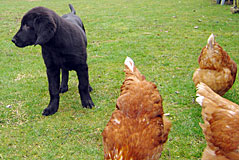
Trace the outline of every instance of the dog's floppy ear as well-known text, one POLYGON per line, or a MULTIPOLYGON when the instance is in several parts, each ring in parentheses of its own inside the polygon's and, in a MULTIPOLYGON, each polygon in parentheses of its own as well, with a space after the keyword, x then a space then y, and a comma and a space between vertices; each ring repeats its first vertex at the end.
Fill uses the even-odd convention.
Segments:
POLYGON ((56 24, 53 18, 54 17, 52 17, 48 15, 44 15, 44 16, 41 15, 37 17, 34 20, 34 27, 37 37, 37 39, 34 45, 38 45, 36 44, 42 45, 46 43, 54 36, 56 29, 56 24))

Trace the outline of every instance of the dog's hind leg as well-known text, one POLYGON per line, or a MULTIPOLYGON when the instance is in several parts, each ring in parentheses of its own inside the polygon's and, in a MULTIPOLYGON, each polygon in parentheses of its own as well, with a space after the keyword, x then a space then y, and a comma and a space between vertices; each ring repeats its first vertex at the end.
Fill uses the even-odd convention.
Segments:
POLYGON ((93 89, 89 83, 89 92, 93 91, 93 89))
POLYGON ((63 93, 64 93, 68 91, 68 85, 69 75, 69 71, 64 69, 62 69, 62 79, 60 89, 60 91, 58 92, 63 93))

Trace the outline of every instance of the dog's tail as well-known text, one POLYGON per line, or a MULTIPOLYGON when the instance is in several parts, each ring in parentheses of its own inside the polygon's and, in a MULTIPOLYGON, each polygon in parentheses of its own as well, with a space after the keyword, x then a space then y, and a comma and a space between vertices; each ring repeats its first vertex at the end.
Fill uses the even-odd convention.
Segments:
POLYGON ((72 14, 76 14, 76 12, 73 6, 71 5, 73 4, 69 4, 69 8, 70 8, 72 14))

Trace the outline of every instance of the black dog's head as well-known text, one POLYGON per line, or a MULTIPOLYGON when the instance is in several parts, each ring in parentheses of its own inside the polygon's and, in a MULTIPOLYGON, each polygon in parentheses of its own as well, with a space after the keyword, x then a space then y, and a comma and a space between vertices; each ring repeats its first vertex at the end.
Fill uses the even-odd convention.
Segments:
POLYGON ((56 21, 54 18, 56 15, 56 13, 46 8, 42 7, 36 7, 27 12, 22 19, 21 24, 21 26, 19 30, 13 38, 12 41, 18 47, 24 47, 30 45, 38 45, 36 44, 42 45, 48 42, 54 35, 56 31, 56 21))

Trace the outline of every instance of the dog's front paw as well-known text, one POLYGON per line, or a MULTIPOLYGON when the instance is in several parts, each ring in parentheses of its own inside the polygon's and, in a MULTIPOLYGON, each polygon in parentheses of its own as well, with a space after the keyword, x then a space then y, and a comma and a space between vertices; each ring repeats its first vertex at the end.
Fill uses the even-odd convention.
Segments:
POLYGON ((56 113, 58 109, 58 107, 52 107, 48 106, 48 107, 44 109, 42 115, 47 116, 52 115, 56 113))
POLYGON ((90 99, 88 100, 82 101, 82 106, 85 108, 93 109, 91 108, 94 107, 94 104, 92 100, 90 99))

